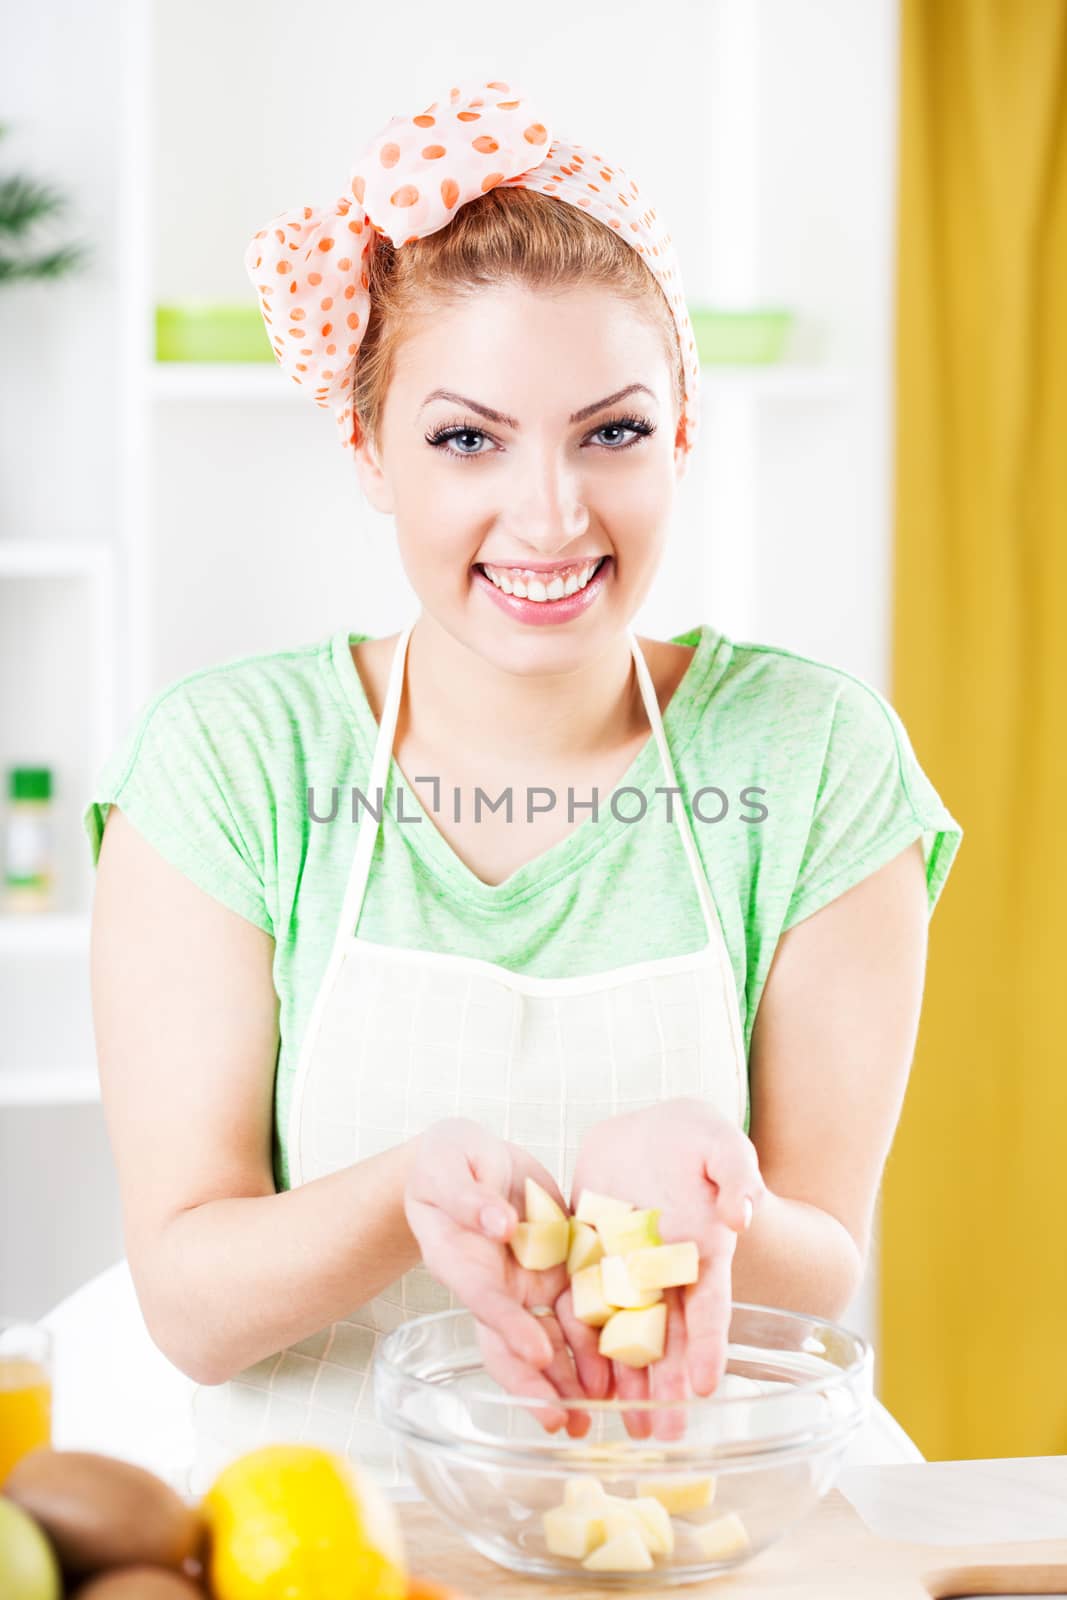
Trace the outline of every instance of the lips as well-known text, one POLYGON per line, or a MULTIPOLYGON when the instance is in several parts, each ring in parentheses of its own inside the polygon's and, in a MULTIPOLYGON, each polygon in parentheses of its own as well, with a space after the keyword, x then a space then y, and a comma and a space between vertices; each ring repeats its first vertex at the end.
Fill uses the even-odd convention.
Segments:
MULTIPOLYGON (((584 587, 554 600, 537 600, 509 593, 495 585, 482 569, 482 564, 477 563, 472 568, 474 584, 498 607, 514 619, 525 624, 538 625, 568 622, 595 604, 613 567, 612 556, 603 556, 597 563, 595 569, 584 587)), ((539 575, 542 586, 546 575, 542 571, 539 575)), ((554 581, 554 574, 548 574, 549 581, 554 581)))

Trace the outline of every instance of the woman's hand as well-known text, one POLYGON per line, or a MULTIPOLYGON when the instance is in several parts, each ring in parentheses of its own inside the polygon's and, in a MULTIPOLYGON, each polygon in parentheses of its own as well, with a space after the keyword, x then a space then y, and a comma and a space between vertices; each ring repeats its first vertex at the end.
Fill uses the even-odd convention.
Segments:
MULTIPOLYGON (((556 1315, 533 1316, 531 1307, 554 1307, 568 1286, 565 1264, 541 1272, 523 1268, 507 1244, 524 1209, 525 1178, 532 1177, 566 1211, 566 1203, 550 1174, 521 1148, 496 1136, 472 1119, 455 1117, 432 1124, 418 1138, 404 1196, 405 1215, 429 1271, 475 1315, 480 1349, 488 1372, 508 1392, 547 1399, 580 1398, 584 1393, 556 1315)), ((550 1433, 565 1425, 572 1436, 584 1436, 591 1422, 587 1412, 539 1407, 533 1411, 550 1433)))
MULTIPOLYGON (((732 1301, 731 1265, 739 1234, 746 1229, 765 1192, 753 1144, 738 1127, 697 1098, 674 1099, 600 1122, 587 1131, 577 1156, 571 1196, 576 1210, 583 1189, 632 1202, 638 1208, 660 1208, 659 1228, 665 1243, 693 1240, 698 1246, 700 1269, 696 1284, 663 1290, 668 1310, 664 1357, 646 1368, 634 1369, 597 1353, 598 1330, 572 1323, 569 1296, 561 1302, 560 1315, 590 1393, 604 1394, 610 1387, 618 1397, 672 1402, 713 1392, 725 1370, 732 1301)), ((679 1410, 656 1416, 656 1437, 675 1438, 684 1431, 685 1413, 679 1410)), ((652 1412, 623 1413, 626 1427, 633 1437, 648 1437, 653 1430, 652 1412)))

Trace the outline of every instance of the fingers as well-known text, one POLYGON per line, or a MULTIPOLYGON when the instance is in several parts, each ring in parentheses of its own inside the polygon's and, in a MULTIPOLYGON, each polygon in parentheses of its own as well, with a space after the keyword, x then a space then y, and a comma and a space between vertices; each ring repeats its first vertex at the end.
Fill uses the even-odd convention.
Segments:
POLYGON ((460 1226, 502 1241, 509 1239, 518 1221, 518 1213, 508 1198, 511 1176, 511 1158, 505 1142, 470 1119, 450 1118, 432 1126, 424 1155, 411 1179, 413 1192, 420 1202, 439 1208, 460 1226))
POLYGON ((553 1303, 559 1324, 573 1353, 578 1376, 585 1394, 593 1399, 607 1399, 610 1393, 612 1382, 612 1366, 609 1360, 599 1354, 599 1330, 580 1321, 574 1314, 572 1290, 568 1287, 553 1303))
POLYGON ((664 1290, 664 1299, 668 1306, 664 1356, 649 1367, 649 1397, 671 1408, 662 1412, 651 1412, 654 1436, 659 1439, 676 1439, 684 1436, 686 1427, 686 1410, 684 1405, 672 1403, 688 1401, 691 1392, 687 1364, 687 1337, 685 1307, 681 1289, 673 1287, 664 1290))
MULTIPOLYGON (((543 1374, 517 1358, 496 1330, 480 1323, 477 1328, 478 1342, 487 1372, 509 1393, 521 1396, 539 1398, 551 1401, 559 1398, 557 1388, 543 1374)), ((525 1407, 549 1432, 555 1432, 568 1423, 567 1409, 559 1406, 525 1407)))
POLYGON ((556 1360, 557 1352, 545 1325, 550 1319, 538 1319, 508 1293, 489 1284, 472 1286, 468 1294, 459 1291, 465 1305, 508 1346, 519 1363, 535 1371, 546 1369, 556 1360))
MULTIPOLYGON (((620 1400, 647 1400, 649 1396, 649 1377, 647 1368, 635 1368, 618 1361, 613 1361, 615 1397, 620 1400)), ((652 1427, 650 1411, 622 1411, 623 1424, 632 1438, 646 1439, 651 1435, 652 1427)))
POLYGON ((536 1369, 546 1366, 554 1357, 554 1348, 540 1321, 525 1308, 517 1295, 507 1291, 507 1262, 503 1259, 505 1247, 462 1228, 444 1212, 430 1205, 414 1204, 412 1224, 417 1234, 424 1262, 434 1277, 451 1289, 479 1321, 494 1329, 519 1361, 536 1369))
POLYGON ((700 1395, 713 1393, 726 1367, 732 1304, 731 1265, 738 1237, 728 1227, 718 1225, 715 1229, 716 1247, 702 1263, 697 1283, 685 1287, 685 1309, 688 1373, 693 1392, 700 1395))
MULTIPOLYGON (((539 1319, 554 1347, 555 1353, 553 1360, 543 1371, 543 1375, 563 1398, 574 1400, 582 1398, 584 1391, 576 1370, 574 1359, 555 1314, 539 1319)), ((573 1437, 584 1437, 592 1422, 587 1411, 568 1408, 567 1417, 567 1431, 573 1437)))
POLYGON ((739 1234, 745 1232, 767 1189, 759 1170, 758 1158, 753 1144, 739 1129, 730 1128, 714 1139, 705 1157, 704 1168, 705 1177, 715 1188, 716 1217, 739 1234))

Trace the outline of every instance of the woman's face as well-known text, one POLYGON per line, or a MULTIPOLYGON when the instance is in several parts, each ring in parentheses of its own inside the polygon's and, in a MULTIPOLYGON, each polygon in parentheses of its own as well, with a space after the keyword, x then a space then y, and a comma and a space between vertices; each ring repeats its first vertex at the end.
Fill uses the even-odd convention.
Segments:
POLYGON ((378 452, 364 443, 355 452, 361 483, 375 508, 395 515, 402 564, 425 612, 462 644, 511 671, 568 671, 606 647, 623 630, 647 593, 659 563, 685 456, 679 447, 670 368, 661 332, 630 303, 599 288, 574 288, 554 295, 507 283, 420 318, 400 346, 383 412, 378 452), (603 563, 590 582, 578 589, 596 561, 603 563))

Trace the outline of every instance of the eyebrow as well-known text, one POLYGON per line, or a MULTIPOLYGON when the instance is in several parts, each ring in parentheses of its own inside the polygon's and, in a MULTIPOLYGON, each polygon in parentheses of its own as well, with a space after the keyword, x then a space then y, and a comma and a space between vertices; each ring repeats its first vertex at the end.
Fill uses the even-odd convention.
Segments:
MULTIPOLYGON (((435 399, 444 399, 466 407, 489 420, 517 430, 520 425, 516 419, 449 390, 437 389, 426 396, 419 412, 435 399)), ((606 407, 637 391, 643 391, 655 400, 656 396, 649 387, 641 383, 634 383, 598 401, 584 407, 572 414, 568 420, 572 423, 580 422, 606 407)))

